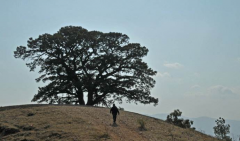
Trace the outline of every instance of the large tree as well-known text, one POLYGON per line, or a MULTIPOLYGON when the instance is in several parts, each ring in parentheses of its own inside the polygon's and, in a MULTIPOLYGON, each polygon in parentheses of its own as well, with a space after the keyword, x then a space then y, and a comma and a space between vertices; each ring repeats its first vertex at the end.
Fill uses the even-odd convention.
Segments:
POLYGON ((157 74, 141 59, 148 54, 148 49, 138 43, 129 43, 129 37, 124 34, 111 32, 109 33, 105 33, 97 31, 90 31, 78 26, 67 26, 61 28, 58 32, 52 35, 47 33, 42 35, 35 39, 29 38, 27 46, 19 46, 14 53, 15 58, 27 59, 28 61, 26 65, 30 68, 30 71, 39 70, 40 75, 36 80, 38 83, 39 81, 48 82, 46 86, 42 87, 39 87, 38 93, 34 95, 32 101, 54 103, 56 103, 60 101, 64 103, 73 103, 83 105, 85 106, 84 95, 87 95, 87 105, 106 104, 116 101, 121 103, 124 97, 129 102, 148 104, 152 103, 156 105, 158 103, 158 99, 150 96, 150 89, 154 87, 156 81, 151 77, 157 74))

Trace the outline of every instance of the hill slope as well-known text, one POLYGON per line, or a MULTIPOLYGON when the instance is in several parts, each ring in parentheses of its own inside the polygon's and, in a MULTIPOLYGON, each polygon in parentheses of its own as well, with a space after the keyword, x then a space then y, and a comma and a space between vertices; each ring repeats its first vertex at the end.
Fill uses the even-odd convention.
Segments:
POLYGON ((22 106, 4 107, 0 108, 0 140, 12 141, 36 141, 41 140, 52 141, 56 140, 57 141, 63 140, 72 141, 109 140, 118 141, 122 140, 125 141, 170 141, 174 139, 177 141, 213 141, 217 139, 211 137, 189 129, 182 129, 167 123, 161 120, 125 111, 120 111, 120 115, 117 120, 117 125, 112 125, 112 117, 109 112, 110 109, 104 108, 81 106, 67 106, 45 105, 24 105, 22 106), (138 119, 145 121, 147 131, 140 131, 139 129, 138 119))
MULTIPOLYGON (((182 116, 179 118, 189 119, 193 121, 193 127, 197 127, 195 128, 199 131, 205 132, 205 134, 208 134, 215 137, 213 127, 216 126, 215 119, 216 121, 216 119, 208 117, 202 117, 194 118, 182 116)), ((235 120, 225 119, 226 123, 230 125, 230 134, 229 134, 231 137, 236 136, 238 136, 240 132, 240 122, 239 120, 235 120)), ((160 114, 150 115, 152 117, 164 120, 166 120, 166 118, 168 114, 162 114, 164 113, 160 114)))

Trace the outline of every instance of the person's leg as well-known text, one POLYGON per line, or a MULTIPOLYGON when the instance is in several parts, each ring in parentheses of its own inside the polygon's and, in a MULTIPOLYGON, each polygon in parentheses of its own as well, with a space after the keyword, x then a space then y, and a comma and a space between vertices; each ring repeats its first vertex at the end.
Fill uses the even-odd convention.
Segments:
POLYGON ((115 124, 116 121, 116 114, 113 114, 113 120, 115 124))
POLYGON ((115 116, 115 121, 116 123, 117 114, 115 116))
POLYGON ((113 123, 114 121, 114 114, 112 114, 113 118, 113 123))

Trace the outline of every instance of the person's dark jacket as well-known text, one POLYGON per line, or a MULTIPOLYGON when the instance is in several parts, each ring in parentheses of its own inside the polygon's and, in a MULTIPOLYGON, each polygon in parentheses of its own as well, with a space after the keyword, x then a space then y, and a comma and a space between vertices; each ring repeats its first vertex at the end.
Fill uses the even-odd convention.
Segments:
POLYGON ((112 115, 117 115, 117 112, 119 115, 119 111, 117 107, 115 106, 113 106, 110 111, 110 113, 114 114, 112 115))

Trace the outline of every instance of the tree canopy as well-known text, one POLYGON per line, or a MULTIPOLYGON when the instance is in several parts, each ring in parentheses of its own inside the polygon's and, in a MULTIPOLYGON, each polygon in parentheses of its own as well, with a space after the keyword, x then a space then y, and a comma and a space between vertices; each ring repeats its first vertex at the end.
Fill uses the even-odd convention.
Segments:
POLYGON ((108 33, 104 33, 99 31, 89 31, 79 26, 67 26, 61 28, 56 34, 41 34, 37 39, 29 38, 27 46, 19 46, 14 53, 14 57, 29 61, 25 64, 30 68, 30 71, 38 70, 41 75, 35 80, 38 82, 47 82, 47 85, 43 87, 39 87, 38 93, 34 95, 32 101, 54 103, 71 103, 83 105, 110 104, 117 101, 121 103, 124 97, 129 102, 148 104, 153 103, 155 106, 158 102, 158 99, 151 96, 150 89, 154 87, 156 81, 152 78, 157 72, 148 67, 148 65, 141 59, 148 54, 148 49, 138 43, 129 43, 129 38, 126 34, 112 32, 108 33), (87 97, 87 102, 84 101, 85 94, 87 97))

